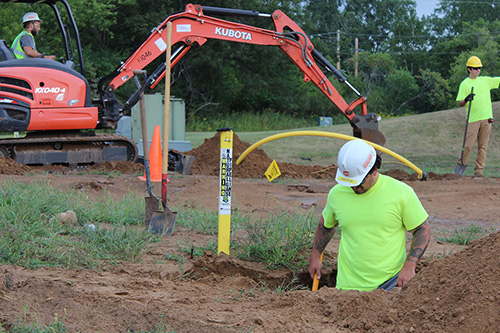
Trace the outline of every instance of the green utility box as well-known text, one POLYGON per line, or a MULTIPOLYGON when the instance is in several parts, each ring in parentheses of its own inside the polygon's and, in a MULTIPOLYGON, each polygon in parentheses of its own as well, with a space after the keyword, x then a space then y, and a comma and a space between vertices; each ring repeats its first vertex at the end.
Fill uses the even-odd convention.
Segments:
POLYGON ((333 122, 332 117, 318 117, 317 120, 317 126, 332 126, 333 124, 333 122))
MULTIPOLYGON (((169 137, 169 149, 174 149, 182 152, 192 150, 192 144, 185 140, 185 103, 181 98, 170 97, 170 104, 169 137)), ((164 95, 158 93, 154 94, 145 94, 145 100, 148 141, 150 147, 155 127, 160 125, 160 135, 163 140, 163 135, 164 95)), ((142 150, 142 135, 139 102, 131 109, 131 139, 137 144, 139 151, 139 155, 143 157, 142 150)))

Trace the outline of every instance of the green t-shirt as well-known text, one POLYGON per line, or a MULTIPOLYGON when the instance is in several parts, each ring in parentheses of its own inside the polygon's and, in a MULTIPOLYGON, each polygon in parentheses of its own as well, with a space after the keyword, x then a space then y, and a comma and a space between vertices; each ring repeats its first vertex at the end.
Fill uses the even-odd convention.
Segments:
MULTIPOLYGON (((464 100, 471 92, 471 88, 473 87, 474 98, 472 102, 469 118, 469 123, 472 122, 493 118, 491 99, 491 90, 499 87, 500 81, 500 77, 484 77, 480 76, 475 79, 465 78, 460 85, 456 100, 459 101, 464 100)), ((467 111, 469 107, 468 102, 465 106, 467 111)))
POLYGON ((405 231, 414 229, 420 225, 427 219, 428 215, 417 196, 412 188, 404 183, 387 176, 380 174, 377 182, 367 193, 357 194, 349 187, 337 185, 330 190, 325 207, 322 214, 327 228, 331 228, 338 224, 341 230, 341 237, 337 265, 337 280, 336 289, 354 289, 364 291, 371 291, 400 271, 406 259, 405 243, 406 237, 405 231))

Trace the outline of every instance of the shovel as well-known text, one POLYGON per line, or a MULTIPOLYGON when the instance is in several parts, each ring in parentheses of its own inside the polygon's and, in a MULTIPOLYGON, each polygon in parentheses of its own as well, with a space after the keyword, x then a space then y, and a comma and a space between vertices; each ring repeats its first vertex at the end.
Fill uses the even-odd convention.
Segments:
POLYGON ((163 133, 163 147, 162 170, 161 192, 162 196, 161 203, 162 201, 163 211, 154 211, 152 216, 149 230, 156 234, 171 235, 175 226, 175 224, 177 213, 171 211, 167 204, 167 192, 168 170, 168 151, 169 129, 170 105, 170 88, 171 66, 172 26, 172 22, 167 22, 167 42, 166 57, 165 80, 164 112, 163 133))
MULTIPOLYGON (((461 153, 460 162, 458 162, 453 172, 453 174, 458 174, 456 175, 462 176, 464 173, 468 165, 464 165, 463 157, 465 148, 466 139, 468 127, 468 123, 470 114, 471 106, 472 101, 469 101, 469 105, 466 119, 466 123, 463 141, 462 149, 461 153)), ((471 89, 471 95, 473 92, 473 86, 471 89)))
MULTIPOLYGON (((159 200, 152 192, 151 186, 150 171, 150 167, 148 147, 148 139, 147 128, 146 113, 144 95, 144 86, 139 84, 137 77, 138 76, 134 76, 135 81, 138 88, 140 92, 139 99, 140 113, 140 117, 142 132, 144 163, 145 172, 147 188, 149 197, 145 197, 145 227, 148 231, 153 213, 153 211, 158 210, 159 204, 159 200)), ((144 74, 146 80, 147 75, 145 70, 135 70, 132 72, 136 75, 144 74)))

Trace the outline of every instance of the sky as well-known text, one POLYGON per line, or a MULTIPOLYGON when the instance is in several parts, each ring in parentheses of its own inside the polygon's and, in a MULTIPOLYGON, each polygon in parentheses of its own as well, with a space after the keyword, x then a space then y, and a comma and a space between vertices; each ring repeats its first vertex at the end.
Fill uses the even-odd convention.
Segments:
POLYGON ((434 9, 437 5, 439 1, 440 0, 416 0, 417 10, 417 15, 421 17, 423 15, 431 15, 434 9))

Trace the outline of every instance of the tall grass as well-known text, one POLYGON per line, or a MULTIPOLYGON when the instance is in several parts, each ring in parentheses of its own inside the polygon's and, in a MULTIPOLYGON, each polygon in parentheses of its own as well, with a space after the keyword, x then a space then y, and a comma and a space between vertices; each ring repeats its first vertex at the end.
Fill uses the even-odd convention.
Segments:
MULTIPOLYGON (((313 211, 303 211, 297 210, 290 212, 281 209, 265 218, 240 214, 236 208, 231 215, 231 254, 241 259, 264 262, 271 268, 285 267, 296 271, 307 265, 307 258, 316 226, 317 220, 313 211)), ((217 236, 218 218, 216 212, 197 208, 182 212, 179 208, 178 224, 204 234, 217 236)), ((180 249, 195 256, 202 255, 205 250, 215 251, 217 244, 212 240, 203 245, 181 242, 180 249)))
MULTIPOLYGON (((28 184, 6 181, 0 188, 0 264, 12 264, 30 268, 49 266, 68 268, 96 268, 122 261, 138 261, 147 245, 158 240, 157 236, 149 234, 141 227, 143 223, 144 203, 143 197, 132 193, 119 200, 103 196, 102 200, 90 201, 82 192, 57 190, 47 181, 39 181, 28 184), (77 225, 62 223, 54 218, 57 214, 70 210, 75 211, 78 221, 77 225), (91 228, 92 223, 98 227, 91 228)), ((306 212, 301 211, 287 212, 283 208, 267 217, 242 215, 237 208, 233 210, 231 224, 231 253, 242 259, 260 261, 266 263, 271 267, 285 267, 298 270, 308 262, 304 255, 310 247, 316 222, 312 211, 306 212)), ((177 220, 178 225, 209 236, 206 244, 193 244, 188 238, 177 245, 182 252, 196 256, 203 255, 204 250, 217 251, 218 216, 215 211, 205 210, 191 204, 186 204, 178 208, 179 214, 177 220)), ((168 258, 181 258, 173 254, 168 258)))
POLYGON ((436 239, 442 242, 447 242, 456 244, 461 245, 467 245, 473 240, 478 239, 482 237, 487 234, 487 231, 483 230, 483 228, 474 223, 473 223, 468 226, 464 228, 456 229, 450 234, 445 234, 441 237, 436 236, 436 239))
POLYGON ((136 260, 147 244, 155 240, 155 237, 147 233, 141 228, 127 228, 124 226, 142 224, 144 207, 140 208, 142 200, 137 196, 130 195, 119 201, 104 197, 100 204, 90 200, 81 192, 57 190, 45 181, 22 184, 8 181, 3 183, 0 189, 0 264, 13 264, 31 268, 45 266, 95 268, 107 263, 114 263, 120 260, 136 260), (62 223, 54 218, 58 213, 72 210, 76 213, 78 224, 62 223), (106 222, 113 226, 105 228, 100 226, 99 222, 106 222), (89 228, 88 224, 98 224, 95 229, 89 228))
MULTIPOLYGON (((317 116, 313 115, 306 117, 298 117, 293 115, 281 114, 269 109, 261 113, 242 112, 221 116, 215 115, 212 117, 194 117, 189 120, 186 125, 186 131, 193 132, 210 132, 225 127, 232 127, 234 131, 242 132, 263 131, 285 130, 285 129, 309 127, 316 126, 317 122, 317 116)), ((343 117, 339 115, 333 115, 334 124, 343 122, 343 117)))

